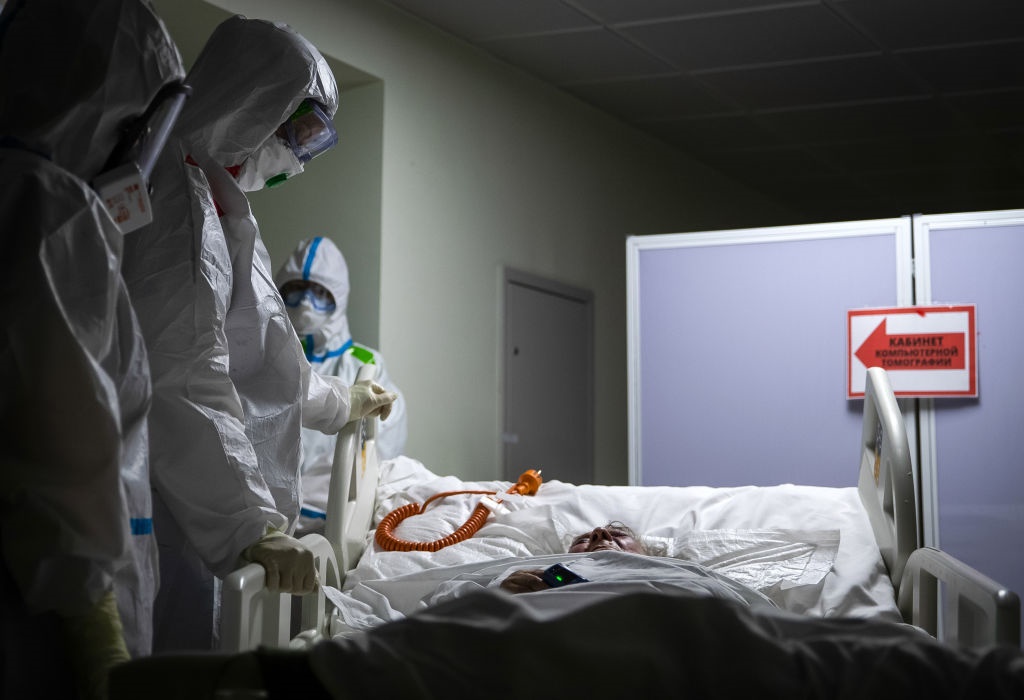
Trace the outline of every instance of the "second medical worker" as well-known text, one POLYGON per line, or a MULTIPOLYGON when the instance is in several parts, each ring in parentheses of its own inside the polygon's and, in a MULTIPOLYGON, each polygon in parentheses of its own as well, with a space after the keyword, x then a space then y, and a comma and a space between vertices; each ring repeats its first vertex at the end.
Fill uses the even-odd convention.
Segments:
POLYGON ((351 419, 388 412, 395 397, 372 385, 346 386, 340 379, 320 378, 309 367, 272 279, 271 264, 245 193, 299 174, 309 160, 334 145, 336 138, 331 120, 338 105, 337 85, 325 59, 311 43, 286 25, 234 16, 217 26, 186 79, 194 90, 154 176, 154 223, 127 241, 123 270, 149 349, 154 392, 150 420, 155 529, 159 546, 161 580, 154 623, 154 651, 209 648, 214 644, 216 581, 247 560, 264 565, 269 588, 294 593, 308 592, 317 584, 312 554, 291 535, 299 510, 299 440, 302 425, 333 434, 351 419))

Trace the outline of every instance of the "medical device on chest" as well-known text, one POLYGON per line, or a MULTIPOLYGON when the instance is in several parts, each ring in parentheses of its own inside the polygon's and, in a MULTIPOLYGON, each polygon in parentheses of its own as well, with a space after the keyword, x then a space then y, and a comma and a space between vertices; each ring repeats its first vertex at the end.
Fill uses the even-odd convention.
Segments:
POLYGON ((153 169, 191 90, 190 86, 175 81, 166 85, 158 92, 145 112, 125 126, 120 142, 108 159, 103 171, 92 182, 92 186, 102 200, 114 222, 123 234, 132 232, 151 222, 153 218, 150 196, 150 180, 153 169))

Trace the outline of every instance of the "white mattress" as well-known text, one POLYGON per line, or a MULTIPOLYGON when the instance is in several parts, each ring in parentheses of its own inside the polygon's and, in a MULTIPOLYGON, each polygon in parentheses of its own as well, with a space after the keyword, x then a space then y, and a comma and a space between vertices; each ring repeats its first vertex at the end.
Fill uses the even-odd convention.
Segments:
MULTIPOLYGON (((900 620, 891 585, 855 488, 829 488, 792 485, 729 488, 689 487, 637 487, 582 485, 545 481, 536 496, 503 495, 503 505, 472 538, 435 552, 387 552, 379 549, 368 534, 367 550, 346 580, 343 593, 332 596, 347 608, 342 616, 357 629, 396 618, 429 604, 443 582, 494 566, 498 560, 565 554, 571 537, 612 521, 621 521, 658 546, 667 556, 701 564, 768 597, 783 609, 819 617, 850 616, 900 620)), ((394 509, 411 502, 421 503, 438 492, 483 489, 505 492, 508 482, 462 482, 459 478, 438 476, 414 459, 401 457, 383 463, 374 525, 394 509)), ((481 496, 461 495, 432 503, 424 514, 408 517, 394 532, 405 540, 430 541, 449 535, 467 519, 481 496)))

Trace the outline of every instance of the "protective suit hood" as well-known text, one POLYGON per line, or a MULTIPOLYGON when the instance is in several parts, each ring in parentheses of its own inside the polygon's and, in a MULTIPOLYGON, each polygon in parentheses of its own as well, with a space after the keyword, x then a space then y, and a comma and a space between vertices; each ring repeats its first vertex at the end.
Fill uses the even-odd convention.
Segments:
POLYGON ((310 337, 301 338, 308 358, 320 357, 331 351, 336 351, 352 340, 347 317, 347 303, 350 287, 347 265, 343 255, 331 239, 324 237, 314 237, 301 242, 275 275, 274 281, 279 290, 286 282, 297 280, 313 281, 329 290, 335 299, 336 310, 325 317, 325 321, 310 337))
POLYGON ((120 139, 120 129, 125 122, 143 112, 164 83, 184 77, 180 53, 147 0, 63 0, 59 2, 10 1, 0 16, 0 103, 0 137, 16 140, 25 148, 36 151, 87 182, 98 174, 120 139), (40 50, 41 46, 62 46, 61 52, 40 50))
POLYGON ((333 74, 320 52, 306 39, 284 24, 246 18, 239 15, 224 21, 214 30, 188 76, 188 82, 194 92, 178 122, 176 133, 189 148, 200 150, 223 167, 238 166, 258 149, 295 110, 303 100, 309 98, 322 105, 327 115, 333 118, 338 106, 338 90, 333 74))

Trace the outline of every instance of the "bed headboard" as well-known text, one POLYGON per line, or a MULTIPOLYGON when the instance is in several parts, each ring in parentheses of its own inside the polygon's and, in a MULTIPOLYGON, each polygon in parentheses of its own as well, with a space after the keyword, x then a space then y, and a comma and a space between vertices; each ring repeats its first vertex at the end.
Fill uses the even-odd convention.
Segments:
POLYGON ((898 590, 908 557, 919 547, 919 526, 915 480, 909 442, 903 417, 885 370, 876 367, 868 369, 865 391, 858 490, 893 585, 898 590))

